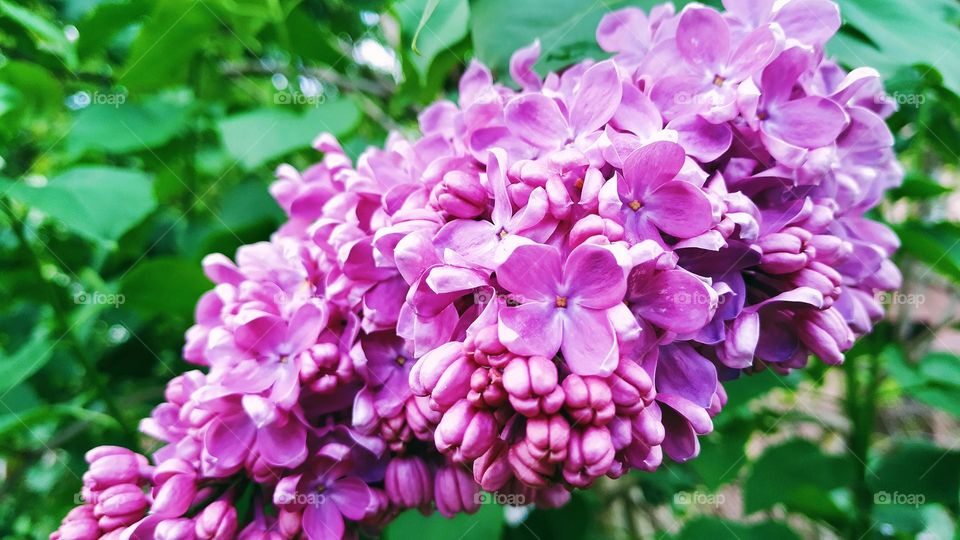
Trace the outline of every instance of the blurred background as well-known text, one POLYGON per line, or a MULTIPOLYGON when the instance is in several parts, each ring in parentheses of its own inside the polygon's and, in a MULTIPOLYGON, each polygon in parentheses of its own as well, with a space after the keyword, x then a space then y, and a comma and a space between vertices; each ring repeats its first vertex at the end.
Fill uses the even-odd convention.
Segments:
MULTIPOLYGON (((308 145, 319 131, 334 132, 354 157, 368 145, 380 145, 390 129, 414 134, 418 110, 440 96, 455 97, 457 79, 470 59, 480 59, 504 80, 510 52, 540 37, 545 52, 540 70, 557 68, 585 57, 603 57, 592 36, 603 13, 629 4, 649 8, 654 2, 605 0, 0 0, 0 325, 0 538, 45 538, 77 500, 85 450, 99 444, 128 444, 149 452, 151 443, 135 435, 136 422, 161 400, 165 381, 188 368, 179 355, 198 295, 212 286, 201 274, 199 260, 210 251, 232 255, 239 245, 266 239, 283 217, 266 190, 279 163, 305 166, 319 157, 308 145)), ((499 539, 754 538, 956 538, 960 499, 960 295, 960 176, 960 4, 955 0, 840 0, 845 25, 827 51, 846 66, 870 65, 880 70, 899 110, 890 120, 907 177, 874 216, 891 224, 904 240, 897 261, 906 276, 903 291, 885 297, 889 318, 850 352, 845 366, 827 370, 818 362, 788 378, 769 373, 729 383, 730 401, 696 461, 600 484, 557 512, 484 505, 479 514, 450 520, 407 513, 386 531, 387 538, 499 539)))

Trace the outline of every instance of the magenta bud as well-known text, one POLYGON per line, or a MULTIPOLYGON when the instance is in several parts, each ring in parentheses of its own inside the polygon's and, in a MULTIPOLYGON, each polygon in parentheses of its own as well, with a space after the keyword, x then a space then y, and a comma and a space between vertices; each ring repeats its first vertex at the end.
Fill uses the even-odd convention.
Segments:
POLYGON ((172 476, 157 489, 151 509, 151 513, 163 517, 174 518, 182 516, 190 507, 196 494, 195 476, 191 474, 178 474, 172 476))
POLYGON ((84 475, 84 479, 91 481, 94 488, 100 490, 114 485, 132 483, 136 483, 140 478, 141 467, 142 463, 134 453, 128 451, 124 453, 118 453, 103 455, 91 463, 89 469, 84 475))
POLYGON ((617 368, 609 380, 612 393, 612 399, 618 411, 628 414, 635 413, 653 401, 656 392, 651 377, 639 363, 627 360, 621 360, 618 364, 617 368))
POLYGON ((481 366, 494 367, 503 367, 501 363, 505 364, 506 359, 500 360, 508 351, 499 339, 497 325, 484 327, 472 335, 464 345, 465 352, 472 355, 475 362, 481 366))
POLYGON ((610 388, 602 378, 590 376, 584 377, 575 374, 571 374, 564 379, 562 386, 565 396, 564 406, 576 423, 585 424, 591 424, 599 426, 606 425, 613 418, 615 411, 610 388))
POLYGON ((568 458, 564 463, 563 475, 565 480, 573 486, 583 488, 592 484, 595 479, 605 474, 613 463, 615 452, 609 431, 605 427, 587 426, 571 430, 568 448, 568 458))
POLYGON ((293 538, 300 534, 302 525, 302 512, 285 508, 280 508, 278 512, 277 521, 277 527, 282 535, 286 538, 293 538))
POLYGON ((130 525, 140 520, 143 516, 143 512, 133 512, 133 513, 117 515, 105 515, 99 518, 98 525, 102 530, 109 531, 130 525))
POLYGON ((567 456, 567 447, 570 435, 570 424, 563 416, 555 414, 550 416, 539 416, 527 420, 524 441, 528 446, 533 457, 553 463, 563 462, 567 456))
POLYGON ((558 411, 562 405, 564 397, 562 389, 558 385, 558 372, 555 364, 550 360, 541 356, 515 357, 505 366, 503 374, 503 387, 508 393, 510 402, 513 408, 525 416, 532 417, 542 414, 552 414, 558 411))
POLYGON ((514 475, 526 486, 539 488, 547 486, 556 469, 556 464, 550 463, 543 459, 539 459, 531 453, 529 445, 524 441, 520 441, 511 447, 508 454, 508 460, 514 475))
POLYGON ((633 432, 638 440, 643 442, 643 444, 649 447, 660 445, 663 441, 665 437, 665 428, 662 422, 660 413, 657 408, 653 407, 643 409, 633 420, 632 425, 633 432))
POLYGON ((508 460, 508 446, 502 441, 496 440, 489 450, 474 461, 473 468, 474 481, 479 484, 483 490, 493 492, 504 486, 511 477, 511 469, 508 460))
POLYGON ((576 222, 571 230, 569 240, 568 240, 570 248, 574 248, 594 237, 602 237, 609 241, 614 242, 622 239, 624 234, 624 230, 622 226, 609 219, 603 218, 595 214, 591 214, 583 218, 576 222))
POLYGON ((487 206, 488 194, 476 176, 458 170, 454 170, 446 173, 438 189, 437 200, 439 207, 453 216, 466 219, 476 217, 483 213, 487 206))
POLYGON ((388 464, 385 475, 385 486, 387 494, 393 504, 402 508, 413 508, 429 503, 432 497, 433 481, 429 469, 421 458, 414 456, 407 456, 393 458, 388 464))
POLYGON ((195 535, 194 529, 195 527, 193 520, 186 518, 179 518, 177 519, 165 520, 157 524, 154 534, 154 540, 195 540, 195 535))
POLYGON ((466 396, 469 390, 470 378, 475 368, 475 364, 462 353, 460 342, 450 342, 426 354, 415 364, 410 373, 410 386, 415 395, 425 396, 429 395, 431 399, 431 406, 437 410, 444 411, 462 398, 466 396))
POLYGON ((72 520, 62 524, 58 530, 60 540, 95 540, 101 537, 99 526, 97 521, 93 519, 80 519, 78 520, 72 520))
POLYGON ((476 459, 490 448, 498 434, 497 425, 493 415, 490 411, 477 409, 471 406, 467 400, 463 399, 457 403, 446 412, 437 427, 435 435, 435 443, 439 452, 451 454, 454 460, 460 462, 476 459))
POLYGON ((437 470, 434 481, 433 493, 439 513, 446 517, 451 518, 460 513, 474 514, 479 508, 480 502, 478 496, 480 492, 480 487, 468 473, 462 465, 456 464, 447 464, 437 470))
POLYGON ((431 408, 429 404, 429 398, 420 396, 415 396, 405 402, 406 422, 418 439, 428 441, 433 439, 433 430, 440 421, 442 417, 442 413, 431 408))
POLYGON ((226 540, 234 537, 237 527, 237 516, 236 507, 221 498, 207 506, 196 518, 195 533, 198 540, 226 540))
POLYGON ((99 494, 98 501, 94 508, 96 517, 107 516, 117 516, 143 512, 149 505, 147 498, 142 489, 134 484, 120 484, 108 488, 99 494))
POLYGON ((506 403, 508 396, 502 384, 502 373, 499 369, 484 367, 478 367, 471 376, 470 383, 470 391, 467 398, 471 403, 478 408, 482 408, 486 407, 495 409, 506 403))
POLYGON ((836 309, 831 308, 823 311, 813 310, 806 310, 798 315, 800 320, 797 332, 802 342, 815 354, 826 363, 833 365, 842 363, 844 358, 844 352, 853 346, 854 335, 843 318, 836 309))

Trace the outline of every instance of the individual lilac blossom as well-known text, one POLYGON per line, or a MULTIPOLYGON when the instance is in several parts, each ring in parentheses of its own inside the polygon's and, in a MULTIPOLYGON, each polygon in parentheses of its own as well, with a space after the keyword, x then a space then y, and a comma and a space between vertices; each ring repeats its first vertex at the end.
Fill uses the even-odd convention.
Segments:
POLYGON ((648 62, 663 63, 666 74, 655 83, 651 92, 651 98, 659 107, 664 117, 669 120, 685 115, 700 114, 712 123, 731 121, 737 114, 736 100, 738 84, 761 70, 778 52, 782 38, 778 26, 763 26, 735 41, 725 20, 717 11, 706 7, 690 7, 681 13, 676 30, 674 49, 666 48, 653 52, 648 62))
POLYGON ((562 350, 565 363, 575 372, 583 375, 611 373, 616 367, 618 359, 617 339, 608 310, 622 301, 626 288, 626 278, 618 260, 615 248, 586 244, 577 247, 563 260, 560 251, 552 246, 531 243, 516 246, 507 259, 496 268, 499 284, 522 299, 520 305, 502 308, 499 323, 500 340, 513 352, 520 354, 538 355, 550 358, 562 350))

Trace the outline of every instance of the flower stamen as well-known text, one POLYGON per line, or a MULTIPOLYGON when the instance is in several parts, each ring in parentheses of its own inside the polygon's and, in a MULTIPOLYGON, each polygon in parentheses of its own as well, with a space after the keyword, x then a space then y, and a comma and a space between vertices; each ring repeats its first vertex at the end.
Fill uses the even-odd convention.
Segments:
POLYGON ((568 303, 568 301, 567 297, 563 296, 556 296, 556 301, 555 299, 556 307, 561 308, 566 308, 568 303))
POLYGON ((635 200, 631 202, 627 205, 634 211, 639 211, 639 209, 643 206, 641 202, 639 200, 635 200))

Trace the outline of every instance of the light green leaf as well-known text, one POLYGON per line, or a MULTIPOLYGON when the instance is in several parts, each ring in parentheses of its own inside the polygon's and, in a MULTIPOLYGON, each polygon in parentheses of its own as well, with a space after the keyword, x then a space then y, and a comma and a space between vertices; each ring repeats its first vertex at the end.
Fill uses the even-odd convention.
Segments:
POLYGON ((33 11, 6 0, 0 0, 0 15, 8 17, 24 28, 32 37, 38 49, 46 51, 60 57, 70 70, 75 69, 77 62, 76 52, 72 43, 67 39, 63 29, 33 11))
POLYGON ((943 77, 944 85, 955 93, 960 94, 960 55, 954 53, 949 44, 960 42, 960 28, 955 24, 960 17, 960 6, 954 0, 913 0, 902 2, 867 0, 839 0, 843 19, 867 36, 872 43, 866 43, 849 34, 843 33, 837 35, 827 45, 827 51, 851 67, 868 66, 876 68, 886 77, 890 77, 899 69, 905 66, 921 65, 936 68, 943 77))
POLYGON ((123 94, 100 95, 112 103, 95 103, 77 113, 75 122, 66 139, 69 150, 81 154, 88 150, 97 150, 112 153, 121 153, 162 146, 184 130, 188 124, 192 97, 181 93, 172 93, 148 100, 141 104, 127 102, 123 94))
POLYGON ((414 53, 410 58, 422 82, 427 78, 432 64, 438 55, 458 43, 466 37, 469 29, 470 7, 467 0, 405 0, 395 4, 395 9, 403 28, 412 28, 416 23, 416 30, 411 40, 411 47, 414 53), (419 22, 416 21, 419 13, 419 22))
POLYGON ((29 340, 11 355, 0 355, 0 395, 4 395, 12 388, 21 384, 45 365, 51 359, 55 344, 50 342, 48 330, 39 326, 29 340))
POLYGON ((31 207, 42 211, 74 232, 88 239, 110 245, 117 240, 128 230, 139 223, 155 209, 156 203, 153 196, 150 176, 140 171, 100 166, 77 166, 55 177, 42 187, 35 187, 19 182, 0 186, 8 195, 31 207))
POLYGON ((427 0, 426 6, 424 8, 419 22, 411 42, 411 47, 414 52, 418 54, 422 54, 418 47, 419 36, 439 4, 441 0, 427 0))
POLYGON ((221 120, 218 125, 222 140, 229 154, 247 168, 252 168, 296 150, 309 147, 314 138, 322 132, 330 132, 339 137, 347 134, 357 126, 361 118, 360 111, 352 100, 344 98, 327 99, 324 103, 308 109, 304 114, 279 108, 266 108, 238 114, 221 120))

